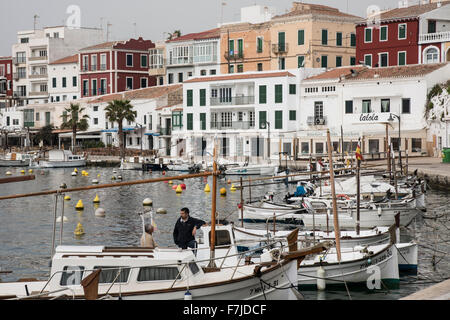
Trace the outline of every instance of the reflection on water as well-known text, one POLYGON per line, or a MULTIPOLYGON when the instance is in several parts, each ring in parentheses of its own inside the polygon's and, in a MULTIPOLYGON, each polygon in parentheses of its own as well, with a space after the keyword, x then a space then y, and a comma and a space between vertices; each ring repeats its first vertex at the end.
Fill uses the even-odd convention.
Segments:
MULTIPOLYGON (((143 210, 142 201, 146 198, 152 199, 154 208, 167 208, 167 214, 154 216, 157 226, 154 239, 162 246, 174 246, 172 235, 173 227, 182 207, 189 207, 192 215, 206 221, 210 221, 211 211, 211 193, 204 193, 206 181, 203 177, 184 181, 188 189, 178 196, 169 183, 161 183, 77 192, 70 194, 72 200, 64 201, 59 197, 58 206, 58 217, 63 206, 68 222, 64 223, 62 243, 66 245, 86 245, 137 246, 142 232, 142 225, 138 213, 143 210), (93 201, 97 193, 102 203, 98 205, 106 211, 106 217, 98 217, 94 215, 96 208, 93 201), (73 234, 78 222, 83 225, 85 234, 79 238, 73 234), (84 210, 78 213, 74 207, 80 198, 84 204, 84 210)), ((55 196, 46 196, 0 201, 0 216, 1 220, 0 237, 1 270, 12 270, 12 274, 0 276, 3 281, 12 281, 25 277, 44 279, 48 276, 51 247, 55 196)), ((353 291, 328 291, 324 292, 310 291, 302 292, 306 299, 359 299, 397 299, 450 276, 449 259, 444 253, 449 251, 449 225, 450 197, 445 192, 429 191, 427 196, 428 208, 426 218, 418 217, 416 223, 402 231, 402 240, 406 241, 415 237, 419 242, 419 275, 415 277, 403 277, 400 289, 373 293, 353 291), (428 219, 438 215, 439 219, 428 219)), ((35 172, 36 180, 5 185, 0 185, 0 195, 22 194, 46 190, 56 190, 63 182, 70 188, 91 185, 94 178, 99 180, 100 184, 111 183, 113 168, 88 168, 89 176, 71 177, 72 169, 54 169, 35 172)), ((230 192, 225 179, 218 182, 218 188, 227 187, 228 193, 226 197, 217 196, 217 206, 220 217, 238 223, 239 212, 236 205, 240 202, 240 191, 230 192)), ((271 190, 281 197, 288 191, 284 184, 252 187, 252 197, 259 197, 271 190)), ((160 172, 151 174, 135 171, 119 171, 125 181, 162 177, 160 172)), ((5 177, 5 171, 11 171, 14 176, 20 175, 20 169, 0 168, 0 177, 5 177)), ((56 227, 56 245, 60 244, 60 223, 56 227)), ((265 225, 245 224, 249 227, 265 228, 265 225)), ((212 186, 212 181, 210 177, 207 182, 212 186)), ((248 197, 247 189, 243 197, 248 197)))

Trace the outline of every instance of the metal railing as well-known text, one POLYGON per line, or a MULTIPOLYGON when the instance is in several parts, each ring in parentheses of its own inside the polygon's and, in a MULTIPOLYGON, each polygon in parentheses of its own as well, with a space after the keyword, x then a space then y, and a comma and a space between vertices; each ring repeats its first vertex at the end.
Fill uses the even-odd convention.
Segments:
POLYGON ((445 32, 440 32, 424 34, 419 35, 419 43, 424 43, 441 42, 450 41, 450 31, 443 31, 445 32))
POLYGON ((48 58, 48 56, 31 56, 33 57, 29 57, 28 60, 30 61, 34 61, 47 60, 48 58))
POLYGON ((48 78, 48 74, 46 73, 41 74, 37 73, 33 74, 30 74, 29 77, 30 79, 43 78, 48 78))
POLYGON ((159 127, 161 128, 158 128, 159 133, 163 136, 167 136, 171 135, 172 131, 172 129, 170 128, 165 128, 159 127))
POLYGON ((327 123, 327 118, 326 116, 318 117, 311 116, 307 117, 307 125, 312 126, 322 125, 326 125, 327 123))
POLYGON ((26 92, 20 91, 14 91, 13 95, 15 96, 13 97, 26 97, 26 92))
POLYGON ((107 69, 107 65, 105 64, 100 64, 100 70, 104 71, 105 70, 107 69))
POLYGON ((235 96, 237 97, 221 98, 211 98, 210 101, 210 105, 213 106, 228 105, 226 106, 233 105, 245 105, 254 104, 255 102, 255 97, 253 96, 235 96))
POLYGON ((13 57, 12 60, 14 65, 26 63, 26 57, 13 57))
POLYGON ((224 55, 225 59, 228 60, 235 60, 244 59, 244 54, 245 53, 237 51, 239 52, 226 52, 224 55))
POLYGON ((253 121, 221 121, 223 122, 218 121, 220 122, 211 122, 210 125, 211 130, 221 130, 225 129, 238 130, 245 130, 254 129, 255 127, 255 122, 253 121))
POLYGON ((288 52, 288 43, 277 43, 279 44, 274 44, 272 45, 272 49, 273 53, 277 54, 286 53, 288 52))

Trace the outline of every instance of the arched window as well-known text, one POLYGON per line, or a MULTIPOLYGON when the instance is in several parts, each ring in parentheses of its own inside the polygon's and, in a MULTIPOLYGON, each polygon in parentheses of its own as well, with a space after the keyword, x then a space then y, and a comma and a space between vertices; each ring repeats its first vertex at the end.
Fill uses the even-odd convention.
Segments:
POLYGON ((426 49, 424 56, 424 61, 426 64, 433 63, 438 63, 439 61, 439 50, 433 47, 426 49))

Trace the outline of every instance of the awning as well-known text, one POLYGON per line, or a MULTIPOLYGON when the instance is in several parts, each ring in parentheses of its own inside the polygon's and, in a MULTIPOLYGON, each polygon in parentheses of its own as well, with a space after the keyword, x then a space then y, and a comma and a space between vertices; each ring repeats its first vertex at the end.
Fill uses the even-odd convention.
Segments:
POLYGON ((160 136, 160 133, 146 133, 143 135, 148 136, 160 136))
MULTIPOLYGON (((106 133, 116 133, 118 132, 118 128, 115 128, 111 129, 106 129, 101 131, 101 132, 106 133)), ((132 131, 139 130, 139 128, 131 127, 126 127, 122 129, 123 132, 127 132, 132 131)))

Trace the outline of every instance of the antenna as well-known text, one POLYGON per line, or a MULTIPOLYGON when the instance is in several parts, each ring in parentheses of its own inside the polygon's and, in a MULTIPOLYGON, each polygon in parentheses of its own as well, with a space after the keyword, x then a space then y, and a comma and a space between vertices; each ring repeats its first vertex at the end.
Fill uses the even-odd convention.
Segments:
POLYGON ((111 23, 107 22, 107 33, 106 31, 107 35, 107 42, 109 41, 110 35, 110 28, 112 25, 111 23))
POLYGON ((36 31, 37 20, 39 17, 36 13, 34 16, 34 31, 36 31))
POLYGON ((138 39, 136 38, 138 38, 137 33, 137 23, 135 22, 133 23, 134 29, 134 38, 138 39))

